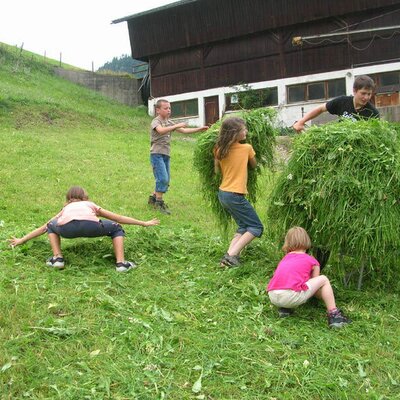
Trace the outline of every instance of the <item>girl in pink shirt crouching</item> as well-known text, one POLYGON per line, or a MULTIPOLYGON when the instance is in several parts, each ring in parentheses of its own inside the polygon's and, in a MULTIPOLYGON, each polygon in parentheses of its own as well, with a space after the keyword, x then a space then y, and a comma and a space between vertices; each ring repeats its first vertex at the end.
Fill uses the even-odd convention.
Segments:
POLYGON ((318 261, 313 257, 306 253, 311 246, 311 241, 306 231, 300 227, 293 227, 287 232, 284 244, 282 249, 286 254, 277 267, 272 278, 267 287, 268 294, 272 304, 279 307, 279 316, 284 317, 290 316, 293 312, 293 309, 303 304, 309 299, 314 296, 323 300, 327 308, 328 322, 329 327, 341 327, 351 322, 336 306, 333 290, 329 280, 325 275, 320 275, 320 267, 318 261))
POLYGON ((59 269, 64 268, 64 260, 61 249, 61 237, 66 238, 110 236, 112 238, 114 251, 116 259, 116 270, 119 272, 125 272, 136 267, 135 263, 125 260, 124 255, 124 239, 125 233, 120 224, 140 225, 145 227, 159 224, 159 219, 154 219, 147 221, 142 221, 129 217, 116 214, 110 211, 105 210, 89 200, 87 193, 82 187, 76 186, 72 186, 68 191, 66 195, 66 203, 62 210, 47 223, 31 232, 21 238, 14 238, 10 239, 10 245, 14 247, 22 244, 33 238, 41 235, 47 232, 51 247, 54 255, 48 259, 46 264, 51 267, 59 269), (102 220, 98 217, 108 218, 102 220))

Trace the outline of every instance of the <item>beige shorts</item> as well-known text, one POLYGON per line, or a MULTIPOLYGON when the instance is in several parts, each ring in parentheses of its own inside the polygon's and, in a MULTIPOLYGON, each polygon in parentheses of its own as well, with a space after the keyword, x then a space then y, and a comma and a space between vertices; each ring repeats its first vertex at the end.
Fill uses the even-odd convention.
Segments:
POLYGON ((315 294, 315 290, 309 289, 305 291, 299 291, 299 292, 291 290, 273 290, 268 292, 269 297, 272 304, 278 307, 289 308, 295 308, 303 304, 315 294))

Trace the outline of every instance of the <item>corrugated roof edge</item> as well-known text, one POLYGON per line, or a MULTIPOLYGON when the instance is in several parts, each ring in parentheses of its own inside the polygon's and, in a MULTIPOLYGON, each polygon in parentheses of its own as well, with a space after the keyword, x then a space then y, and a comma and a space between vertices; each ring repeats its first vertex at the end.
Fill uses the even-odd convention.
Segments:
POLYGON ((198 1, 199 0, 179 0, 181 1, 176 1, 172 3, 159 7, 155 8, 142 12, 128 16, 118 19, 111 21, 113 22, 110 23, 115 24, 139 17, 145 15, 153 13, 167 9, 172 8, 188 3, 190 3, 198 1))

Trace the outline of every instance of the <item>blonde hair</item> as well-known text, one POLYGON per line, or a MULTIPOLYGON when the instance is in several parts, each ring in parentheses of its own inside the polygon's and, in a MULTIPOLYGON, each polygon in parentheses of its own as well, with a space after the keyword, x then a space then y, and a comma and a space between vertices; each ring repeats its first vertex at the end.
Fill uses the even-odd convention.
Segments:
POLYGON ((68 191, 66 194, 66 201, 68 202, 81 201, 85 201, 89 199, 88 195, 86 191, 86 190, 79 186, 72 186, 68 191))
POLYGON ((296 226, 288 230, 287 235, 286 233, 284 244, 282 248, 285 253, 288 253, 292 251, 303 250, 307 250, 311 248, 311 240, 305 229, 300 227, 296 226))

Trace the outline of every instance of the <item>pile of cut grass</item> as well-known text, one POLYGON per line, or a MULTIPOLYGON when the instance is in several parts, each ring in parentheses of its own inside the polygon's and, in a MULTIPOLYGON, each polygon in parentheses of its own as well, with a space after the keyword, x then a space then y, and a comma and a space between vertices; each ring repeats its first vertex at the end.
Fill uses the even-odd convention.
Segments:
POLYGON ((287 166, 278 178, 269 202, 268 214, 270 225, 276 237, 282 237, 291 226, 298 225, 303 227, 307 230, 316 246, 330 249, 333 253, 351 255, 356 265, 367 265, 371 271, 377 264, 387 279, 395 277, 399 272, 398 262, 400 243, 400 218, 399 195, 400 189, 399 142, 396 132, 389 123, 377 120, 355 122, 345 121, 314 127, 295 139, 292 156, 287 166))
MULTIPOLYGON (((250 202, 256 203, 259 191, 258 178, 265 167, 272 168, 276 133, 274 126, 276 114, 275 110, 267 108, 262 108, 243 112, 237 115, 245 120, 248 130, 246 142, 252 145, 256 153, 257 165, 257 169, 249 169, 247 186, 248 192, 248 198, 250 202)), ((230 215, 223 209, 218 200, 218 191, 221 181, 221 176, 216 174, 214 170, 214 159, 213 152, 218 136, 222 120, 219 120, 198 138, 194 154, 194 166, 199 174, 201 188, 203 196, 212 211, 217 218, 223 230, 226 231, 231 220, 230 215)))

